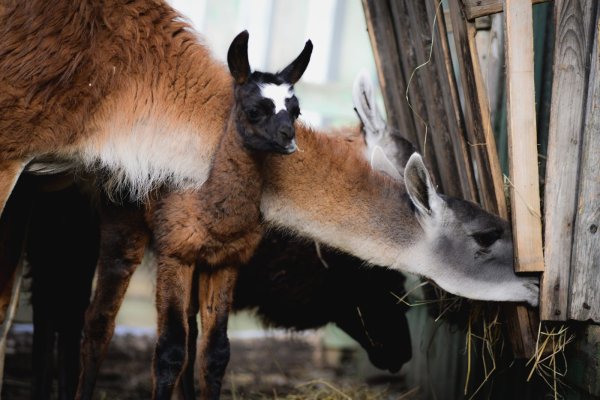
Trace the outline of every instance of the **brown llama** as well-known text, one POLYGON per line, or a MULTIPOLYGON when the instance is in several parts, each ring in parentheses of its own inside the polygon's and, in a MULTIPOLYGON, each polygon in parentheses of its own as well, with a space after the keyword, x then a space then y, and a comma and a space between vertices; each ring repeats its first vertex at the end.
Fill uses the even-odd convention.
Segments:
MULTIPOLYGON (((88 314, 82 361, 83 368, 81 378, 82 386, 87 393, 91 393, 99 366, 113 332, 115 318, 130 277, 142 256, 148 233, 147 229, 141 228, 143 222, 139 210, 136 217, 135 207, 117 208, 105 202, 102 217, 103 226, 102 255, 99 271, 99 284, 91 307, 88 314), (117 258, 121 257, 121 261, 113 264, 118 268, 106 268, 111 264, 107 255, 117 258), (133 247, 139 249, 133 252, 122 245, 133 247)), ((397 337, 406 336, 406 326, 401 324, 391 331, 389 326, 384 329, 384 319, 373 316, 366 316, 369 320, 370 336, 381 338, 377 346, 373 346, 364 333, 365 328, 356 318, 355 307, 342 303, 336 309, 342 313, 334 316, 333 311, 323 314, 326 308, 321 306, 317 313, 314 306, 310 316, 305 311, 304 316, 290 316, 289 320, 282 318, 282 313, 275 314, 263 313, 266 320, 271 319, 274 324, 301 329, 310 326, 317 326, 324 323, 323 317, 336 322, 343 327, 365 347, 376 364, 382 368, 397 370, 410 354, 405 343, 396 343, 387 339, 389 332, 398 332, 397 337), (386 353, 384 349, 393 350, 386 353), (352 309, 345 313, 344 309, 352 309)), ((354 146, 357 154, 366 153, 368 159, 373 160, 373 146, 378 145, 383 132, 378 132, 376 137, 367 124, 365 137, 361 137, 357 128, 335 130, 331 133, 343 136, 344 140, 354 146), (367 141, 371 146, 364 147, 367 141)), ((341 269, 323 274, 314 267, 311 274, 316 277, 312 281, 306 277, 306 282, 297 281, 289 284, 304 287, 303 291, 308 297, 320 293, 331 293, 331 288, 327 289, 316 284, 325 276, 343 275, 341 269)), ((363 121, 371 123, 377 118, 381 118, 371 107, 357 102, 356 106, 361 113, 363 121)), ((250 307, 254 305, 261 305, 261 309, 267 309, 259 300, 247 295, 237 295, 237 307, 250 307)), ((243 293, 249 290, 242 288, 257 284, 265 285, 264 279, 268 279, 268 274, 259 273, 253 280, 246 278, 246 282, 240 282, 243 293)), ((188 364, 185 383, 189 399, 193 390, 192 370, 188 364)), ((391 151, 390 156, 395 159, 399 168, 403 169, 405 161, 398 161, 397 153, 401 150, 393 146, 387 146, 386 150, 391 151)), ((244 267, 260 271, 269 271, 258 264, 266 264, 264 255, 261 261, 254 261, 252 266, 244 267)), ((390 309, 395 304, 387 304, 382 298, 376 302, 378 309, 390 309)), ((194 330, 197 308, 191 310, 188 323, 194 330)), ((385 284, 397 283, 399 279, 392 279, 386 274, 385 284)), ((366 299, 362 301, 364 313, 372 302, 366 299)), ((191 302, 197 304, 197 292, 192 291, 191 302)), ((195 342, 188 340, 188 346, 195 350, 195 342)), ((193 360, 195 356, 195 351, 188 352, 188 357, 193 360)), ((334 252, 329 252, 336 260, 341 258, 334 252)), ((286 268, 285 264, 278 267, 276 262, 272 268, 286 268)), ((372 96, 371 86, 365 96, 372 96)), ((399 320, 405 320, 399 309, 399 320)), ((293 244, 290 248, 297 248, 301 244, 293 244)), ((377 271, 372 271, 371 276, 378 276, 377 271)), ((354 259, 349 259, 355 263, 363 263, 354 259)), ((363 77, 359 82, 365 85, 363 77)), ((285 297, 280 294, 277 299, 285 297)), ((196 338, 195 331, 191 337, 196 338)))
MULTIPOLYGON (((293 93, 293 86, 300 78, 308 64, 313 45, 308 41, 302 53, 287 67, 277 74, 264 73, 256 71, 251 74, 247 54, 248 32, 242 32, 231 44, 228 54, 228 64, 234 80, 234 102, 225 131, 216 149, 208 178, 201 189, 162 193, 158 200, 150 203, 146 218, 153 231, 153 246, 157 259, 157 278, 158 340, 153 363, 153 398, 169 399, 186 363, 187 345, 187 316, 192 274, 197 262, 205 266, 200 272, 200 309, 202 324, 200 355, 204 367, 201 371, 202 398, 215 398, 219 396, 221 381, 230 355, 226 332, 228 314, 231 307, 233 287, 237 279, 237 267, 249 260, 262 237, 259 211, 262 189, 262 168, 267 152, 287 154, 296 151, 294 122, 300 112, 297 100, 293 93)), ((82 372, 78 397, 91 398, 98 349, 84 342, 82 372)), ((93 322, 95 309, 93 303, 88 318, 93 322)), ((106 287, 100 280, 97 291, 101 293, 106 287)))
POLYGON ((60 0, 51 2, 36 0, 25 3, 0 0, 0 215, 18 177, 31 161, 51 159, 69 163, 104 177, 104 185, 112 191, 125 190, 130 198, 143 199, 154 189, 163 185, 176 188, 199 188, 206 179, 211 157, 223 131, 232 103, 231 78, 206 47, 200 44, 194 32, 165 1, 143 0, 126 1, 60 0))
POLYGON ((171 192, 163 196, 151 212, 151 225, 153 229, 153 246, 157 260, 157 277, 158 341, 154 357, 154 382, 153 397, 163 399, 169 398, 185 366, 187 350, 187 311, 191 285, 184 285, 185 293, 181 292, 181 281, 190 281, 197 262, 201 264, 199 282, 200 309, 202 334, 199 348, 201 399, 219 398, 222 378, 229 359, 229 343, 227 337, 227 323, 239 266, 248 262, 261 240, 260 208, 263 166, 267 151, 289 154, 296 150, 294 122, 299 114, 298 102, 291 88, 300 78, 308 64, 312 48, 310 40, 297 59, 280 73, 274 74, 255 72, 251 74, 247 54, 247 34, 243 33, 233 41, 228 54, 228 63, 235 82, 232 115, 214 157, 208 179, 198 191, 171 192))
MULTIPOLYGON (((108 188, 125 187, 132 198, 141 198, 162 183, 169 188, 198 189, 205 181, 232 103, 231 79, 166 3, 138 0, 123 4, 115 0, 102 5, 88 0, 48 2, 38 0, 23 4, 10 1, 0 6, 0 210, 27 162, 45 156, 62 158, 104 173, 108 188)), ((344 142, 319 135, 299 125, 296 134, 301 151, 284 158, 272 155, 265 157, 263 194, 259 205, 265 222, 317 240, 355 255, 370 263, 427 276, 449 292, 471 298, 499 301, 523 301, 537 305, 537 278, 517 277, 512 270, 512 244, 507 222, 486 213, 471 203, 438 195, 419 156, 413 155, 406 166, 403 183, 373 172, 344 142)), ((185 331, 183 319, 169 306, 161 309, 173 323, 173 330, 185 331)), ((137 250, 129 248, 122 256, 135 259, 137 250)), ((177 305, 182 300, 162 299, 177 305)), ((175 357, 181 344, 175 343, 175 357)))
MULTIPOLYGON (((333 322, 359 343, 366 351, 373 365, 381 369, 396 372, 411 356, 411 345, 404 307, 393 294, 402 296, 404 277, 399 271, 364 267, 362 260, 321 245, 318 251, 314 243, 272 231, 267 233, 253 258, 240 269, 234 295, 233 310, 252 309, 267 326, 297 330, 314 329, 333 322)), ((48 398, 51 392, 54 359, 58 360, 59 398, 74 398, 80 368, 69 360, 79 360, 79 350, 72 350, 79 345, 84 308, 89 303, 91 280, 96 263, 91 257, 94 252, 91 248, 98 245, 98 239, 86 229, 68 230, 74 225, 80 225, 89 219, 93 212, 72 211, 82 209, 82 194, 71 187, 60 192, 37 194, 34 190, 23 198, 36 199, 39 209, 28 228, 39 233, 27 236, 27 259, 33 277, 32 288, 34 320, 34 333, 32 355, 33 378, 32 389, 35 398, 48 398), (63 346, 51 346, 55 332, 63 346), (79 291, 73 292, 73 276, 79 291)), ((181 382, 185 391, 184 398, 194 399, 194 378, 193 363, 197 339, 196 312, 191 312, 189 320, 188 363, 181 382)), ((141 228, 124 213, 111 215, 121 225, 108 236, 132 240, 140 234, 123 231, 122 226, 147 232, 140 218, 141 228)), ((356 151, 364 152, 365 141, 357 126, 332 132, 357 145, 356 151)), ((23 175, 20 180, 11 199, 22 192, 25 178, 45 178, 23 175)), ((191 301, 197 303, 197 291, 192 290, 191 301)), ((7 205, 5 217, 13 214, 7 205)), ((111 218, 107 214, 104 208, 104 218, 111 218)))
MULTIPOLYGON (((327 136, 297 124, 296 137, 300 151, 288 156, 267 155, 265 159, 261 211, 265 224, 281 228, 294 234, 314 239, 358 257, 373 265, 378 265, 427 277, 449 292, 462 296, 480 300, 525 302, 537 306, 538 294, 537 278, 516 276, 512 268, 512 244, 508 222, 486 212, 473 203, 437 194, 419 155, 413 153, 406 166, 402 179, 396 180, 374 171, 352 144, 341 138, 327 136)), ((188 302, 192 267, 173 256, 170 266, 178 277, 157 288, 159 318, 175 333, 158 342, 165 354, 174 354, 183 359, 186 340, 186 317, 173 311, 184 312, 183 302, 188 302), (163 299, 163 290, 172 295, 170 299, 163 299)), ((98 286, 97 290, 104 294, 104 298, 96 297, 93 304, 104 299, 105 312, 110 309, 110 315, 116 315, 120 299, 111 298, 110 293, 124 293, 128 281, 118 279, 121 269, 134 270, 131 260, 117 258, 101 261, 99 274, 116 278, 111 281, 118 289, 98 286)), ((107 323, 102 311, 91 306, 90 312, 100 317, 88 319, 88 323, 100 326, 107 323)), ((173 193, 171 208, 176 212, 188 201, 173 193)), ((209 288, 203 287, 201 278, 199 292, 216 296, 209 288)), ((108 342, 110 335, 89 340, 88 349, 98 339, 108 342)), ((214 338, 227 349, 226 336, 214 338)), ((100 251, 119 255, 112 247, 100 251)), ((184 248, 183 243, 175 243, 172 248, 184 248)), ((224 324, 226 310, 219 309, 224 324)), ((186 218, 193 214, 194 209, 185 211, 186 218)), ((90 325, 85 332, 95 330, 90 325)), ((143 253, 143 245, 138 252, 143 253)))
MULTIPOLYGON (((489 215, 470 203, 437 195, 419 156, 412 156, 404 173, 406 185, 373 173, 363 160, 352 154, 348 144, 320 136, 315 142, 307 128, 299 127, 300 136, 306 143, 302 153, 294 154, 284 162, 273 156, 266 157, 267 171, 266 189, 262 196, 261 209, 268 223, 286 228, 299 234, 311 237, 360 257, 368 262, 411 272, 428 277, 450 292, 475 299, 504 301, 526 301, 533 305, 537 303, 536 278, 517 277, 512 270, 512 247, 507 223, 489 215), (279 172, 273 173, 271 166, 277 166, 279 172)), ((122 265, 131 265, 143 252, 144 242, 139 250, 129 250, 121 255, 127 259, 122 265)), ((206 153, 214 154, 215 143, 206 146, 206 153)), ((209 170, 206 159, 201 170, 209 170)), ((109 308, 108 316, 117 307, 109 308)))

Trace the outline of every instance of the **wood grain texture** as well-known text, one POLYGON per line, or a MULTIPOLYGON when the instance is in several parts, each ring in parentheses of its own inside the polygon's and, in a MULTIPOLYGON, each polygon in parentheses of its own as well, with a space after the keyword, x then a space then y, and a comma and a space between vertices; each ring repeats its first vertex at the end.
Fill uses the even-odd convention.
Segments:
POLYGON ((377 69, 378 77, 382 92, 387 113, 388 125, 398 132, 398 134, 414 144, 418 143, 412 114, 407 106, 404 96, 406 89, 406 81, 403 75, 395 39, 394 27, 390 17, 389 5, 387 1, 367 0, 362 0, 368 32, 377 69))
POLYGON ((515 261, 515 271, 520 272, 542 272, 544 265, 542 246, 542 233, 539 188, 535 99, 533 43, 533 26, 531 0, 504 0, 505 50, 506 65, 507 123, 510 181, 511 216, 515 261))
MULTIPOLYGON (((483 16, 498 13, 503 11, 503 0, 462 0, 465 7, 465 12, 467 19, 471 20, 483 16)), ((534 4, 544 2, 550 0, 530 0, 530 3, 534 4)))
POLYGON ((436 0, 416 2, 402 0, 391 2, 376 2, 372 4, 363 3, 368 24, 373 26, 375 36, 386 26, 392 27, 394 35, 384 38, 372 38, 372 44, 377 47, 374 51, 382 60, 395 58, 392 64, 377 63, 380 78, 389 81, 402 77, 404 89, 400 97, 398 93, 384 94, 390 101, 386 102, 388 116, 396 120, 404 118, 401 108, 407 108, 412 118, 409 122, 414 123, 413 134, 416 139, 408 137, 425 157, 426 162, 441 192, 446 194, 465 198, 476 201, 477 195, 473 173, 465 138, 464 128, 456 84, 451 63, 442 9, 436 0), (406 87, 411 76, 409 95, 409 100, 405 99, 406 87), (432 42, 432 32, 434 36, 430 63, 428 63, 432 42), (438 10, 438 18, 434 17, 438 10))
POLYGON ((592 51, 593 27, 596 17, 597 2, 585 0, 555 0, 554 5, 555 27, 555 45, 553 67, 554 80, 552 90, 545 191, 544 195, 545 243, 545 272, 542 279, 540 313, 542 320, 566 320, 567 314, 570 279, 571 249, 573 242, 573 232, 577 207, 578 176, 582 136, 587 95, 588 74, 592 51))
POLYGON ((402 93, 403 100, 412 114, 415 126, 415 130, 418 142, 414 143, 433 175, 434 182, 438 185, 442 182, 430 134, 423 120, 427 121, 426 104, 423 97, 422 76, 421 71, 412 76, 413 71, 419 64, 416 53, 416 48, 423 45, 423 41, 430 37, 430 33, 414 42, 411 34, 415 24, 415 16, 409 14, 405 0, 390 1, 390 19, 394 27, 395 37, 395 43, 402 73, 406 80, 406 84, 409 88, 407 101, 406 91, 402 93))
POLYGON ((468 142, 471 154, 476 166, 480 201, 484 208, 507 219, 507 210, 503 187, 503 179, 492 130, 489 107, 475 42, 475 25, 465 20, 461 0, 449 0, 450 13, 453 29, 453 33, 457 54, 464 97, 464 112, 468 142))
MULTIPOLYGON (((451 89, 452 82, 447 81, 443 56, 436 51, 440 46, 440 38, 434 39, 433 22, 436 10, 435 6, 430 14, 425 2, 416 2, 408 0, 394 2, 392 7, 394 21, 399 21, 396 25, 397 36, 402 39, 399 44, 406 76, 412 76, 410 83, 409 99, 418 114, 414 119, 428 145, 422 147, 426 149, 426 160, 431 159, 437 167, 438 183, 441 192, 451 196, 460 197, 462 193, 457 164, 457 157, 452 146, 453 136, 460 135, 460 120, 456 120, 454 110, 446 107, 445 98, 452 98, 451 89)), ((439 22, 436 18, 436 28, 439 22)), ((443 15, 440 8, 439 15, 443 15)), ((430 3, 438 3, 434 0, 430 3)))
MULTIPOLYGON (((504 102, 505 78, 504 35, 504 23, 502 15, 493 15, 489 17, 490 29, 478 30, 476 37, 476 42, 478 50, 480 64, 486 87, 490 109, 490 116, 492 123, 495 128, 505 106, 504 102)), ((500 160, 502 166, 502 152, 499 151, 500 160)), ((499 149, 503 148, 498 140, 497 144, 499 149)))
POLYGON ((600 12, 596 11, 596 15, 594 48, 592 55, 592 65, 589 81, 589 88, 585 117, 579 178, 579 189, 571 264, 569 311, 569 318, 579 320, 586 320, 590 319, 596 322, 600 322, 600 233, 597 229, 600 225, 600 59, 600 23, 599 19, 600 12))
MULTIPOLYGON (((449 0, 450 11, 465 100, 464 105, 465 118, 467 126, 467 136, 470 142, 469 147, 477 168, 481 203, 484 208, 499 215, 504 218, 509 218, 504 195, 502 174, 497 153, 491 125, 489 107, 475 43, 475 27, 473 23, 466 20, 462 3, 458 0, 449 0)), ((505 307, 505 317, 507 321, 507 330, 513 353, 516 358, 529 358, 535 350, 535 338, 537 319, 535 314, 523 306, 510 304, 505 307)))
POLYGON ((476 183, 467 142, 466 131, 458 91, 449 45, 445 14, 442 7, 438 7, 439 2, 435 0, 426 1, 429 24, 433 26, 433 20, 437 14, 434 36, 434 59, 438 73, 438 79, 443 88, 442 99, 446 112, 448 135, 449 133, 457 164, 457 170, 462 192, 462 198, 475 202, 479 201, 476 183))

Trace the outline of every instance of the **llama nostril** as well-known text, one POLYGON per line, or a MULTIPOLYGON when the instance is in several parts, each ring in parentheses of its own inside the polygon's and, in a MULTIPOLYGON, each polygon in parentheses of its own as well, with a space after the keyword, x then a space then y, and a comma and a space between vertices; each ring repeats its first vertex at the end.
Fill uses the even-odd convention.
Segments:
POLYGON ((284 125, 279 128, 279 134, 286 139, 292 139, 294 135, 294 130, 293 130, 291 125, 284 125))

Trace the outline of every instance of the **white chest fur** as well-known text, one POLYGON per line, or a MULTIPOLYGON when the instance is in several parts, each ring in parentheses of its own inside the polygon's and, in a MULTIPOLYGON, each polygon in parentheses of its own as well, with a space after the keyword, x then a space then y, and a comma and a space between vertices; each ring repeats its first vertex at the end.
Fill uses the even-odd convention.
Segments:
POLYGON ((129 124, 119 117, 104 126, 101 134, 97 134, 82 143, 82 163, 89 168, 102 168, 110 172, 106 187, 110 190, 126 190, 132 199, 142 199, 153 189, 164 184, 176 188, 189 188, 200 187, 206 180, 210 166, 210 161, 217 144, 209 135, 204 136, 196 129, 174 125, 165 121, 155 120, 138 121, 129 124))

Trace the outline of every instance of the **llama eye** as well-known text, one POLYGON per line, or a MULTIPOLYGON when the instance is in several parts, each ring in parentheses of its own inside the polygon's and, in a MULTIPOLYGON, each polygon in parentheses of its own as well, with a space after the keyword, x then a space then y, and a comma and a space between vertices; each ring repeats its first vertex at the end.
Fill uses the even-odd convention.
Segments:
POLYGON ((493 231, 488 231, 476 233, 471 235, 478 245, 482 247, 489 247, 493 244, 501 237, 502 231, 500 230, 491 230, 493 231))
POLYGON ((251 123, 255 123, 259 121, 261 116, 260 117, 260 113, 257 110, 253 109, 252 110, 248 110, 246 111, 246 115, 248 119, 251 123))

